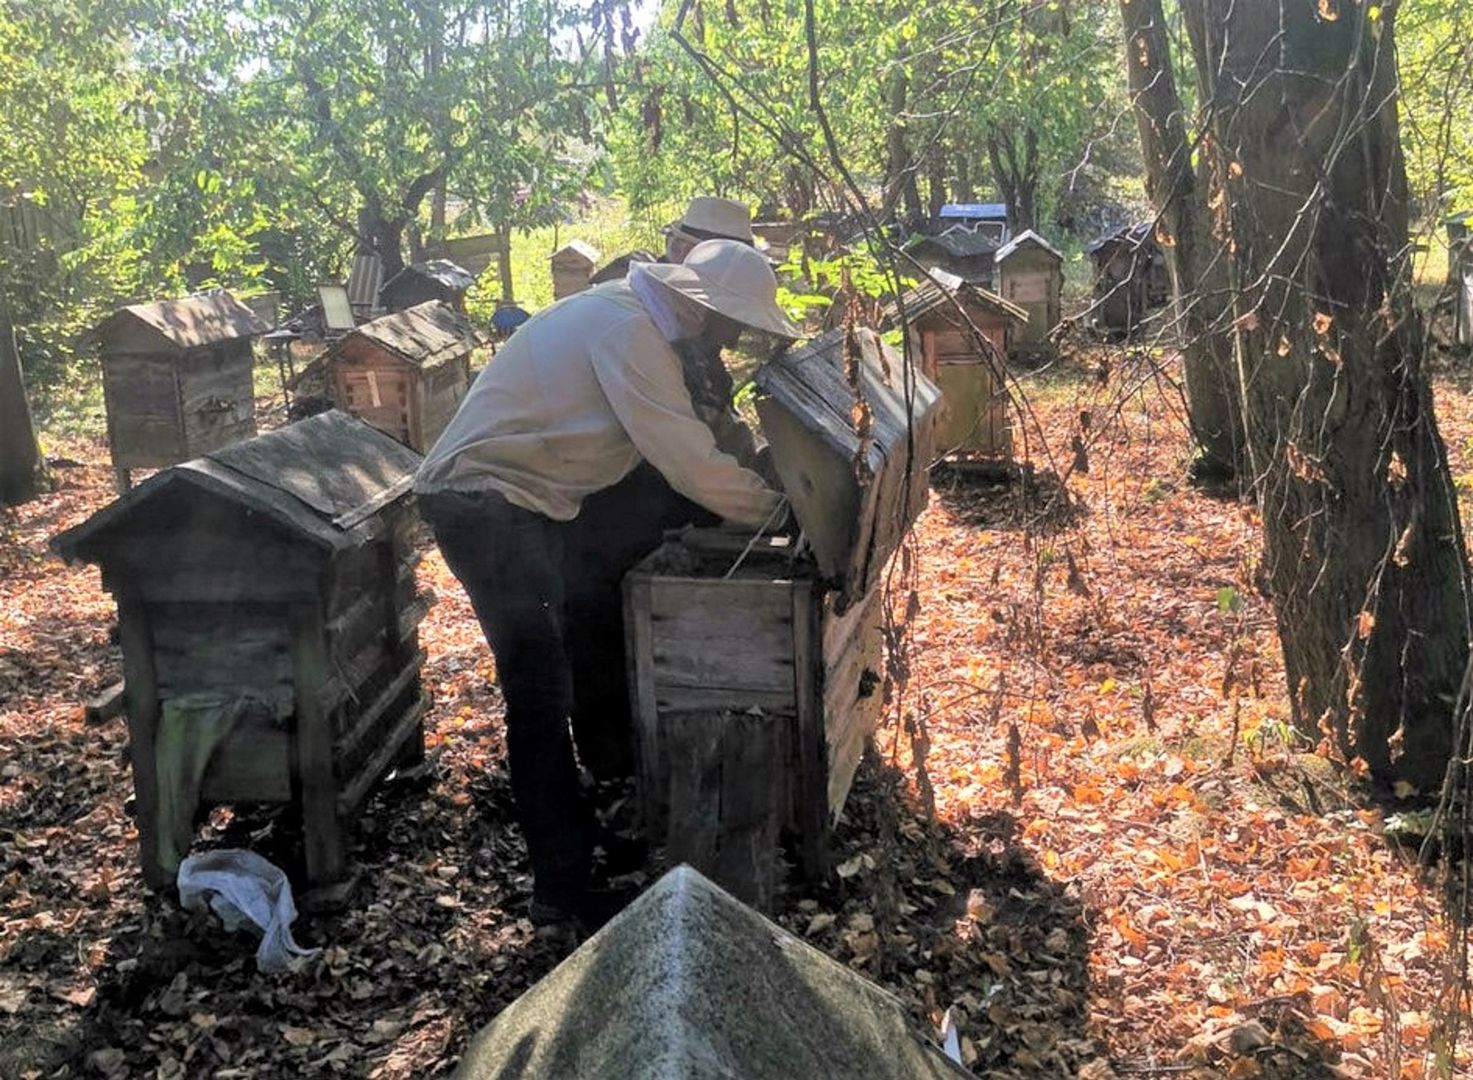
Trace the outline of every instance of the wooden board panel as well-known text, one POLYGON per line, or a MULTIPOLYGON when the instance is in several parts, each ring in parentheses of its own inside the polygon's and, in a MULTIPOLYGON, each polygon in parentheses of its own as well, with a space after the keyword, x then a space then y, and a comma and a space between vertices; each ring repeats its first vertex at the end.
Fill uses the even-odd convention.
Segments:
POLYGON ((232 731, 217 748, 201 785, 201 803, 288 802, 291 797, 289 742, 286 731, 246 725, 232 731))
POLYGON ((883 710, 882 676, 884 669, 884 649, 882 629, 882 589, 877 589, 841 616, 826 615, 824 633, 823 723, 826 752, 826 781, 824 794, 829 820, 836 820, 843 807, 866 742, 875 729, 883 710))
POLYGON ((936 454, 943 455, 956 451, 1003 457, 1011 456, 1011 432, 1005 398, 1001 394, 989 367, 983 364, 943 364, 939 368, 936 382, 942 394, 942 407, 938 416, 935 434, 936 454))
POLYGON ((173 603, 152 605, 154 654, 160 698, 170 698, 198 692, 217 692, 258 698, 269 705, 274 715, 283 718, 290 715, 293 699, 290 629, 283 610, 265 606, 173 603))
POLYGON ((181 365, 179 372, 179 404, 183 425, 186 457, 195 457, 254 436, 256 432, 251 348, 249 342, 241 341, 201 352, 181 365))
POLYGON ((160 467, 186 459, 173 360, 169 355, 117 355, 105 353, 103 359, 103 381, 112 463, 117 468, 160 467))
POLYGON ((403 365, 395 364, 378 367, 352 367, 345 365, 335 367, 335 401, 340 408, 408 446, 411 437, 413 385, 411 372, 403 365))
POLYGON ((788 585, 780 583, 737 581, 728 582, 662 577, 650 581, 650 636, 655 678, 660 685, 792 693, 793 684, 792 619, 788 585))

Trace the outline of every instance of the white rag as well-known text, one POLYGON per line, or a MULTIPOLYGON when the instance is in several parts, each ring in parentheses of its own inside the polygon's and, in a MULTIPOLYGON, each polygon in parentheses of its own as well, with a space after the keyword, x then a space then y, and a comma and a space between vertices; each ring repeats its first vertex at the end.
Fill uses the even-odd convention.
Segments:
POLYGON ((203 910, 208 896, 208 905, 221 919, 227 930, 233 931, 249 923, 261 930, 263 936, 256 953, 257 968, 263 972, 282 971, 297 957, 314 958, 322 952, 320 948, 302 949, 293 939, 290 928, 297 916, 289 882, 282 870, 261 856, 243 849, 218 849, 185 858, 179 867, 177 883, 181 904, 188 910, 203 910))

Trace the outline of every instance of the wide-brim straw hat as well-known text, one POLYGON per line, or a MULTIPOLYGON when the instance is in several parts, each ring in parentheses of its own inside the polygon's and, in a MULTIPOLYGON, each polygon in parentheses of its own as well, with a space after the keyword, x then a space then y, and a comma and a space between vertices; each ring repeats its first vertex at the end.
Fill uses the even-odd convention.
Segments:
POLYGON ((675 233, 694 243, 712 239, 730 238, 751 245, 755 243, 749 207, 735 200, 712 196, 698 196, 693 198, 682 217, 667 227, 667 231, 675 233))
POLYGON ((639 271, 649 275, 666 287, 704 307, 753 329, 789 339, 801 337, 801 331, 788 320, 776 302, 777 281, 766 257, 750 246, 734 240, 709 240, 696 245, 681 264, 640 264, 639 271))

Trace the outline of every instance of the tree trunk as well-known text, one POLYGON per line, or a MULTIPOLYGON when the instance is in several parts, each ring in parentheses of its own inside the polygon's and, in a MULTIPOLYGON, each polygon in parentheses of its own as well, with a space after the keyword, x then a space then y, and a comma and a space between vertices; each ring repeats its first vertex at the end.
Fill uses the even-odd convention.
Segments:
POLYGON ((1270 19, 1255 5, 1190 0, 1183 4, 1208 113, 1202 152, 1210 176, 1206 202, 1233 290, 1234 348, 1244 405, 1246 447, 1265 529, 1262 579, 1272 594, 1296 724, 1340 753, 1362 757, 1380 781, 1406 780, 1426 792, 1439 787, 1452 750, 1453 706, 1468 653, 1469 577, 1456 498, 1423 364, 1421 319, 1411 300, 1408 198, 1398 130, 1394 6, 1318 5, 1284 2, 1270 19))
POLYGON ((1173 323, 1183 347, 1189 423, 1199 450, 1198 473, 1224 478, 1235 474, 1241 441, 1241 424, 1230 343, 1224 316, 1227 307, 1226 266, 1214 255, 1205 204, 1198 199, 1181 104, 1174 80, 1161 0, 1120 0, 1126 47, 1126 67, 1147 173, 1146 190, 1158 215, 1157 237, 1164 251, 1173 290, 1173 323))
POLYGON ((1008 226, 1011 236, 1036 227, 1037 213, 1038 165, 1037 133, 1031 128, 1023 128, 1023 144, 1020 149, 1015 131, 993 128, 987 136, 987 148, 994 176, 1007 207, 1008 226))
POLYGON ((509 226, 503 226, 498 232, 498 240, 499 244, 497 261, 503 300, 514 300, 514 288, 511 255, 511 230, 509 226))
POLYGON ((908 95, 908 79, 906 73, 908 50, 902 47, 893 71, 889 88, 890 121, 887 132, 886 176, 882 217, 888 219, 900 206, 913 220, 921 214, 921 203, 905 119, 908 95))
POLYGON ((45 467, 41 457, 26 393, 21 366, 6 298, 0 294, 0 505, 14 505, 30 500, 45 488, 45 467))
POLYGON ((975 190, 972 177, 972 165, 970 155, 966 152, 959 150, 957 154, 957 174, 954 192, 954 201, 961 203, 968 203, 975 200, 975 190))

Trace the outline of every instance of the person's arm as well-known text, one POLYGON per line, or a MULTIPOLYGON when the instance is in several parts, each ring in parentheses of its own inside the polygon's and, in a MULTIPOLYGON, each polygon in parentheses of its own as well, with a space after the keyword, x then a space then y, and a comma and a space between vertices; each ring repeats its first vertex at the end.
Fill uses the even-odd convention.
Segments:
POLYGON ((622 334, 612 334, 591 348, 594 371, 612 409, 640 454, 660 471, 675 490, 727 520, 757 528, 775 516, 783 497, 767 486, 759 476, 719 449, 712 429, 695 414, 678 357, 647 319, 633 319, 622 334))

